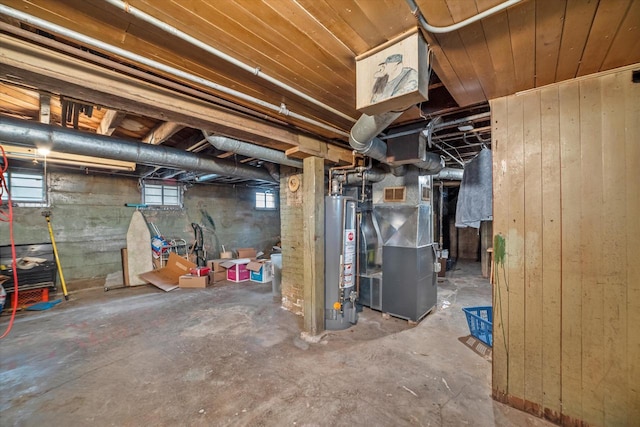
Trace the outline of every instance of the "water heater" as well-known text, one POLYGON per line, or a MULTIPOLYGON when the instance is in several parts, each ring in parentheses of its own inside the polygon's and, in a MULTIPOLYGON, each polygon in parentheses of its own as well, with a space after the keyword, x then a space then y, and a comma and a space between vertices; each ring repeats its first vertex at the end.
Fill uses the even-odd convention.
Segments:
POLYGON ((325 198, 325 330, 338 330, 345 329, 357 322, 357 314, 355 302, 357 298, 356 287, 357 239, 358 234, 356 216, 357 203, 355 199, 340 195, 330 195, 325 198))

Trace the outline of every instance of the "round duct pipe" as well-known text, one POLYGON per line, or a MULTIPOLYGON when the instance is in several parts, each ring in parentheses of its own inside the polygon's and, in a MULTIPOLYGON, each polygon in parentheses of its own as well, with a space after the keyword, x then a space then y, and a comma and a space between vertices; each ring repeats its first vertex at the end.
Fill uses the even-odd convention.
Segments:
POLYGON ((301 169, 303 168, 303 161, 288 158, 284 152, 277 150, 253 144, 222 136, 213 135, 209 135, 204 131, 202 131, 204 136, 211 145, 220 150, 226 151, 275 163, 295 167, 301 169))
POLYGON ((432 175, 433 179, 442 180, 462 180, 464 171, 464 169, 450 168, 444 168, 437 173, 438 174, 432 175))
POLYGON ((389 112, 373 116, 363 114, 353 126, 350 133, 349 142, 352 148, 359 153, 368 156, 385 164, 389 164, 387 157, 387 146, 385 142, 377 138, 379 134, 402 114, 402 112, 389 112))
POLYGON ((382 181, 385 177, 386 173, 379 169, 370 169, 362 172, 348 171, 342 174, 336 173, 335 180, 343 183, 347 185, 353 185, 360 184, 363 182, 363 178, 367 182, 378 182, 382 181))
POLYGON ((53 151, 133 162, 146 165, 166 167, 191 171, 214 173, 222 175, 271 182, 277 182, 266 169, 261 169, 220 159, 213 159, 202 157, 192 153, 170 147, 153 145, 116 138, 77 131, 34 122, 30 122, 6 117, 0 117, 0 140, 9 142, 13 144, 31 147, 45 147, 53 151))

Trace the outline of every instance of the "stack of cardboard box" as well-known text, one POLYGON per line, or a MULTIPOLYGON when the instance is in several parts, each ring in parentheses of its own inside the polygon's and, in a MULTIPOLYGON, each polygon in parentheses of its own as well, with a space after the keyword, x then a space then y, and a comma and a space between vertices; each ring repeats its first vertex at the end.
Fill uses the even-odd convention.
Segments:
POLYGON ((227 272, 225 268, 220 264, 230 260, 226 259, 215 259, 213 260, 208 260, 207 265, 210 269, 209 278, 210 282, 215 284, 216 283, 223 281, 227 279, 227 272))

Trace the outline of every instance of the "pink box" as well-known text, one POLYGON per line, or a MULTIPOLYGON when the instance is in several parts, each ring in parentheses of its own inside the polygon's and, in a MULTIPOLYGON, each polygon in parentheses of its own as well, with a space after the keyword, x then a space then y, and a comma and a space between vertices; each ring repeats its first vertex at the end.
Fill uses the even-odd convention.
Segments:
POLYGON ((227 269, 227 281, 239 282, 248 281, 250 277, 250 272, 247 268, 247 265, 250 261, 250 259, 237 259, 233 260, 229 260, 225 262, 220 264, 227 269))
POLYGON ((237 265, 227 270, 227 280, 235 282, 239 282, 248 281, 250 277, 250 271, 246 269, 246 264, 235 264, 237 265))

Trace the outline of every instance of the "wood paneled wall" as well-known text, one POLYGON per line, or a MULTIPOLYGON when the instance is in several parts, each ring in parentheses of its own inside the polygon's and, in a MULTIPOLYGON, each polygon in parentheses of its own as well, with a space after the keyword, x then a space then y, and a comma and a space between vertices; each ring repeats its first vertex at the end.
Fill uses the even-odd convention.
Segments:
POLYGON ((640 83, 632 83, 632 71, 640 69, 639 65, 556 84, 491 101, 494 157, 494 245, 496 268, 493 317, 493 394, 496 399, 565 425, 619 426, 636 425, 640 419, 640 83))

